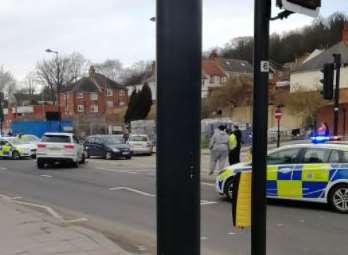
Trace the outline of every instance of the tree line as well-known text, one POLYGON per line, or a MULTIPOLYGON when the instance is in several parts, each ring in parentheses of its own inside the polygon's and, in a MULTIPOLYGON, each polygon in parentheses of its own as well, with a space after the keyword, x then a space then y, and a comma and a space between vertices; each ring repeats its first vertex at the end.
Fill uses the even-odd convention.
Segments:
MULTIPOLYGON (((278 63, 283 64, 290 62, 294 62, 297 58, 303 57, 305 54, 310 53, 316 49, 326 49, 341 41, 344 24, 348 22, 348 16, 342 13, 336 13, 326 18, 318 17, 312 24, 304 27, 304 28, 295 30, 282 34, 275 33, 270 36, 270 59, 278 63)), ((253 37, 239 37, 233 39, 223 47, 218 50, 223 57, 228 58, 233 58, 246 60, 252 63, 253 61, 253 52, 254 42, 253 37)))

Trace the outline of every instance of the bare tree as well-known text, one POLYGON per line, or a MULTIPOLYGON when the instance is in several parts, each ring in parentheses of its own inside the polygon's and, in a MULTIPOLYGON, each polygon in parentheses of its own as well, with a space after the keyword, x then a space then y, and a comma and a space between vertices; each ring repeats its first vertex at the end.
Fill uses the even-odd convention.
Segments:
POLYGON ((4 94, 6 98, 7 96, 11 102, 12 98, 13 100, 13 95, 16 89, 16 81, 14 77, 10 71, 5 70, 3 66, 1 66, 0 69, 0 92, 4 94))
POLYGON ((120 61, 116 59, 114 60, 109 59, 103 62, 104 63, 94 64, 94 65, 98 73, 100 73, 104 75, 110 79, 114 81, 118 81, 119 82, 123 71, 123 67, 121 62, 120 61))
POLYGON ((23 88, 24 86, 23 91, 28 94, 31 95, 35 94, 35 92, 38 86, 38 79, 35 72, 31 72, 27 74, 22 82, 23 88))
POLYGON ((121 78, 121 82, 126 85, 132 85, 141 84, 145 82, 146 78, 147 77, 152 74, 153 70, 152 71, 154 63, 147 62, 141 61, 136 63, 130 67, 124 69, 120 78, 121 78))
POLYGON ((62 88, 64 86, 70 83, 77 81, 82 75, 85 63, 87 62, 85 58, 80 54, 78 53, 74 53, 70 55, 61 57, 59 55, 52 59, 48 60, 44 60, 37 63, 36 70, 36 75, 40 83, 45 87, 49 88, 50 99, 55 102, 56 96, 56 92, 58 87, 62 88))

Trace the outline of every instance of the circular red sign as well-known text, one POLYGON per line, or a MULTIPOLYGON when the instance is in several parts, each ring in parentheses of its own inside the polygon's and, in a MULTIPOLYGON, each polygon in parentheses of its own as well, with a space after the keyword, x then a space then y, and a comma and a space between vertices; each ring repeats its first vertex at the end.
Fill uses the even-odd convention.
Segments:
POLYGON ((283 114, 280 108, 277 108, 274 113, 274 117, 279 120, 280 120, 283 114))

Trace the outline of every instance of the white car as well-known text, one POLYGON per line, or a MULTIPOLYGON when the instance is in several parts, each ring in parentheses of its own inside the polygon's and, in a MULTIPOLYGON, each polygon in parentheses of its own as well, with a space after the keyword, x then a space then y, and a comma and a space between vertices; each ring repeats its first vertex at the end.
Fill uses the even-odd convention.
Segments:
POLYGON ((68 133, 45 133, 40 141, 37 145, 37 166, 39 169, 44 168, 47 163, 55 164, 68 163, 77 168, 80 163, 85 163, 85 155, 83 145, 79 143, 78 139, 74 134, 68 133))
POLYGON ((139 134, 131 134, 129 137, 128 142, 133 153, 133 155, 137 154, 152 155, 153 151, 153 143, 152 143, 147 135, 139 134))
POLYGON ((39 138, 34 135, 28 134, 24 134, 22 135, 18 135, 16 138, 23 144, 24 144, 30 149, 30 153, 32 158, 35 158, 36 156, 37 145, 40 140, 39 138))

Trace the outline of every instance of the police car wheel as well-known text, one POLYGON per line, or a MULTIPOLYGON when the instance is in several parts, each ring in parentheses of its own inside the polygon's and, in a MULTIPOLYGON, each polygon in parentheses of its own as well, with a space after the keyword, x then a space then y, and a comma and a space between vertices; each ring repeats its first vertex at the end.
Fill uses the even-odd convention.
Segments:
POLYGON ((12 158, 13 160, 17 160, 20 159, 20 155, 17 151, 13 151, 12 154, 12 158))
POLYGON ((232 200, 232 195, 233 183, 233 179, 231 178, 227 180, 224 187, 224 192, 226 196, 229 200, 232 200))
POLYGON ((343 213, 348 213, 348 185, 346 184, 340 184, 336 186, 330 191, 329 199, 330 205, 337 211, 343 213))

